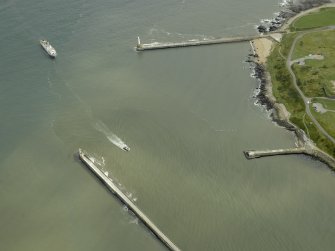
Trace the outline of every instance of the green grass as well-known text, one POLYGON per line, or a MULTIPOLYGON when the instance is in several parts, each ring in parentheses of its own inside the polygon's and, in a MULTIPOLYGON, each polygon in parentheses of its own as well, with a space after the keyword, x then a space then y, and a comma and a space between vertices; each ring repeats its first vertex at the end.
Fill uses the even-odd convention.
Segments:
MULTIPOLYGON (((327 57, 333 57, 335 54, 335 50, 334 46, 335 40, 335 30, 329 30, 327 31, 317 31, 305 34, 304 36, 297 41, 295 49, 292 56, 292 60, 304 57, 310 54, 320 54, 324 55, 327 61, 327 57)), ((310 61, 322 63, 322 61, 314 60, 307 60, 306 62, 310 61)), ((335 19, 335 12, 334 14, 334 21, 335 19)))
POLYGON ((335 25, 335 8, 331 7, 327 8, 323 8, 318 12, 311 13, 299 18, 291 24, 290 29, 292 31, 297 31, 314 28, 322 27, 326 26, 335 25))
POLYGON ((335 89, 332 83, 335 79, 335 30, 330 31, 322 31, 309 33, 305 35, 297 42, 292 58, 296 59, 305 57, 311 54, 320 54, 324 56, 324 60, 305 60, 305 65, 294 64, 293 68, 298 80, 298 84, 307 97, 318 97, 335 95, 335 89))
POLYGON ((305 111, 305 106, 303 101, 296 89, 294 88, 291 77, 286 67, 286 60, 285 56, 287 56, 291 44, 294 38, 295 34, 283 35, 282 43, 277 45, 273 50, 267 61, 267 67, 270 74, 273 87, 273 93, 279 103, 283 103, 291 114, 290 120, 294 123, 300 128, 304 129, 303 120, 302 121, 305 111))
POLYGON ((289 34, 285 34, 280 44, 280 51, 281 55, 283 55, 286 59, 288 55, 291 47, 291 45, 293 42, 293 41, 297 35, 296 33, 287 33, 289 34))
POLYGON ((297 83, 300 88, 307 97, 322 97, 326 96, 324 91, 323 88, 324 79, 319 75, 320 73, 319 71, 312 68, 308 66, 303 66, 294 65, 293 70, 297 78, 297 83))
POLYGON ((335 145, 331 142, 319 131, 311 120, 308 116, 306 116, 305 123, 307 126, 308 132, 310 137, 318 147, 322 150, 335 157, 335 145))
POLYGON ((312 106, 310 108, 314 116, 323 128, 333 137, 335 137, 335 112, 328 112, 322 113, 316 112, 312 106))

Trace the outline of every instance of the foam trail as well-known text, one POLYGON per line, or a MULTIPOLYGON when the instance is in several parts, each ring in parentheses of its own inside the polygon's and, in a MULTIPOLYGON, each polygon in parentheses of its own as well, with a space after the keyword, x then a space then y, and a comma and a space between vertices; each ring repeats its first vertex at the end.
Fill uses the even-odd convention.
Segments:
POLYGON ((99 121, 95 123, 94 128, 105 135, 108 140, 116 146, 125 151, 129 151, 131 149, 125 144, 126 143, 119 138, 119 137, 109 130, 109 128, 101 121, 99 121))

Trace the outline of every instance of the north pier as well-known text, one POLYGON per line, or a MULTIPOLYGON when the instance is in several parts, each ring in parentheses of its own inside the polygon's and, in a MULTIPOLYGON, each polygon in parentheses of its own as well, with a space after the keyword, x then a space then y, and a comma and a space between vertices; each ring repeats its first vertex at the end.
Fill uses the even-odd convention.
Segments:
POLYGON ((157 42, 149 44, 142 44, 139 37, 138 36, 137 43, 135 50, 137 51, 156 50, 161 49, 178 48, 196 46, 210 45, 221 44, 232 43, 245 42, 253 40, 259 38, 267 38, 271 37, 271 33, 266 35, 259 35, 241 36, 226 38, 221 38, 202 40, 196 40, 181 42, 177 42, 159 43, 157 42))

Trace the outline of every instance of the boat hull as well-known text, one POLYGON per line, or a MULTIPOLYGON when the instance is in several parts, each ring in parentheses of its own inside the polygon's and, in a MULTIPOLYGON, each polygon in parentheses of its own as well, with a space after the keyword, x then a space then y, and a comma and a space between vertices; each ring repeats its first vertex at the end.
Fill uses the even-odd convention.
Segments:
POLYGON ((55 58, 57 56, 57 52, 56 51, 47 40, 40 40, 40 44, 42 47, 47 53, 51 58, 55 58))

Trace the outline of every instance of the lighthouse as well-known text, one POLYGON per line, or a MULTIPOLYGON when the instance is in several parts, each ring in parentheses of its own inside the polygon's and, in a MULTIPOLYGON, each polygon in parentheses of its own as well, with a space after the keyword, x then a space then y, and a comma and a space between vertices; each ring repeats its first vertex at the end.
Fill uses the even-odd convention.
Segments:
POLYGON ((137 38, 137 48, 140 48, 141 46, 141 42, 139 36, 137 38))

